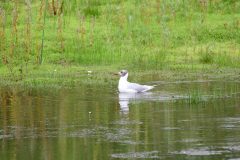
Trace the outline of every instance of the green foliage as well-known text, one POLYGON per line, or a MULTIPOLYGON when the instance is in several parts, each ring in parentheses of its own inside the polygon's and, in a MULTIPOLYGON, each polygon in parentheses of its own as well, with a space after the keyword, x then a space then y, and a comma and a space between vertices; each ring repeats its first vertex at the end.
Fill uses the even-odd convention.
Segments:
POLYGON ((26 64, 38 64, 40 56, 42 52, 42 62, 46 64, 105 65, 115 65, 133 68, 152 69, 174 68, 186 66, 199 66, 199 64, 206 64, 216 65, 222 67, 239 67, 240 47, 240 15, 238 11, 240 10, 240 1, 209 1, 205 0, 199 1, 173 1, 167 0, 159 1, 137 0, 139 1, 121 0, 91 0, 89 1, 77 0, 72 1, 53 1, 56 3, 45 3, 45 1, 28 1, 32 3, 22 3, 22 1, 9 1, 11 2, 1 1, 0 13, 6 13, 0 15, 0 32, 2 36, 0 37, 1 45, 1 52, 2 64, 9 66, 9 68, 23 68, 23 72, 27 72, 25 68, 26 64))
POLYGON ((93 7, 89 6, 85 8, 84 9, 83 11, 85 16, 91 16, 96 17, 100 15, 100 13, 97 7, 93 7))

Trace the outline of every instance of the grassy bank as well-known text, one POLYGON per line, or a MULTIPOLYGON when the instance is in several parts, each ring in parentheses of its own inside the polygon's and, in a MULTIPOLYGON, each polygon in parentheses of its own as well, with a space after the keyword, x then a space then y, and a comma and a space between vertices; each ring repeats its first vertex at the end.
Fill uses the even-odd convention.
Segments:
MULTIPOLYGON (((0 73, 1 74, 0 81, 0 86, 14 88, 14 87, 27 88, 49 88, 54 89, 67 88, 71 88, 83 85, 86 86, 95 86, 103 87, 107 85, 109 87, 116 88, 120 76, 116 73, 121 69, 116 66, 98 66, 100 67, 92 66, 80 66, 72 65, 67 67, 60 65, 42 65, 37 67, 31 65, 27 74, 9 74, 8 69, 6 68, 1 68, 0 73)), ((154 81, 173 82, 187 81, 206 80, 238 81, 240 76, 240 69, 225 68, 225 69, 214 68, 205 66, 204 68, 200 68, 201 67, 194 69, 184 68, 180 68, 168 70, 167 69, 161 70, 130 70, 129 80, 145 84, 146 83, 153 85, 154 81)))
POLYGON ((79 0, 67 1, 41 0, 43 1, 17 0, 11 1, 0 1, 0 35, 1 73, 21 80, 31 74, 36 72, 36 75, 47 74, 48 70, 43 66, 48 66, 52 69, 57 66, 72 72, 80 70, 89 66, 93 66, 93 70, 98 70, 98 68, 107 68, 112 71, 117 69, 126 68, 130 70, 151 70, 192 71, 208 69, 210 70, 231 68, 233 70, 240 67, 240 2, 236 0, 227 1, 223 0, 199 0, 187 1, 181 0, 177 1, 163 0, 93 0, 85 1, 79 0), (73 69, 72 65, 79 69, 73 69))

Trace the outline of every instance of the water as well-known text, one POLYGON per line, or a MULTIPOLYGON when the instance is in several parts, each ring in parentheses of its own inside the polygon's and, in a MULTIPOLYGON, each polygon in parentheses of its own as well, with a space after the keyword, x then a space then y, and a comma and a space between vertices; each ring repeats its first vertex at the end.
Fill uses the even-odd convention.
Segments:
POLYGON ((52 160, 81 159, 85 160, 90 159, 198 159, 224 159, 235 160, 240 159, 240 85, 238 81, 212 81, 183 81, 175 82, 153 81, 150 83, 159 85, 152 92, 144 94, 119 94, 116 90, 116 85, 107 86, 101 85, 96 86, 92 85, 82 86, 72 89, 26 89, 6 87, 0 89, 0 93, 1 97, 0 102, 1 106, 0 117, 0 154, 1 160, 17 159, 52 160))

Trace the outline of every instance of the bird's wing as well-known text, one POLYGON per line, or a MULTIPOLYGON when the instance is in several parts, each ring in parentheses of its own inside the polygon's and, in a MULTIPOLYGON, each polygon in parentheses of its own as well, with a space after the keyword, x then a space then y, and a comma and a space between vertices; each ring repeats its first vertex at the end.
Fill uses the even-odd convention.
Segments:
POLYGON ((128 88, 131 89, 136 90, 138 92, 143 92, 153 88, 152 86, 142 85, 135 83, 128 83, 128 88))

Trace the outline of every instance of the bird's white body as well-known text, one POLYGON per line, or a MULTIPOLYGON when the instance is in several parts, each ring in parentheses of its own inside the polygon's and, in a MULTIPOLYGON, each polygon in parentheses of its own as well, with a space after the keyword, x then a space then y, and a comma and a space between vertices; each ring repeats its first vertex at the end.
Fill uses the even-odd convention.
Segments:
POLYGON ((127 71, 126 73, 120 74, 122 73, 119 73, 121 76, 119 80, 118 88, 119 92, 132 93, 145 92, 154 88, 154 86, 142 85, 135 83, 131 83, 127 81, 128 75, 127 71))

